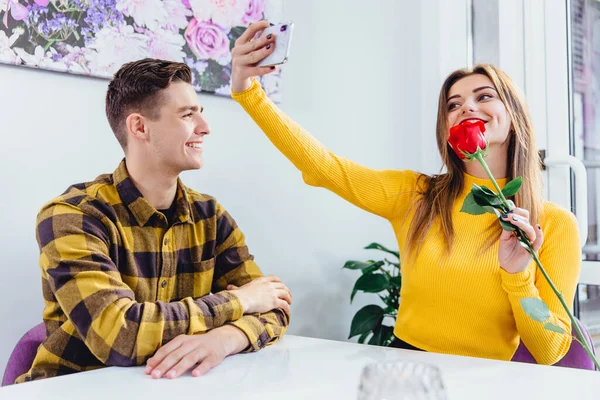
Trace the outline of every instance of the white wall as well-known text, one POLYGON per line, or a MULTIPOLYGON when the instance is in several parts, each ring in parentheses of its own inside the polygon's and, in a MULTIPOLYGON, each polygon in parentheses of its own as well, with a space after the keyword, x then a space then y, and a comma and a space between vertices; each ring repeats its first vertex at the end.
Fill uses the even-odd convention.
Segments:
MULTIPOLYGON (((459 54, 458 67, 464 66, 460 48, 454 52, 445 46, 438 3, 448 11, 457 8, 456 0, 397 1, 377 0, 369 4, 353 0, 286 0, 284 15, 296 23, 290 61, 285 70, 283 109, 337 153, 374 168, 408 168, 436 172, 437 152, 433 141, 437 92, 447 65, 457 62, 448 59, 448 54, 459 54)), ((384 219, 363 212, 324 190, 304 186, 299 172, 279 154, 232 99, 200 94, 213 133, 206 140, 204 169, 183 174, 186 185, 214 196, 229 210, 247 236, 248 245, 264 272, 278 274, 294 292, 290 333, 342 340, 346 340, 352 316, 363 305, 373 301, 374 295, 359 296, 351 306, 348 298, 358 273, 340 270, 345 260, 375 255, 361 248, 374 240, 396 248, 392 229, 384 219)), ((34 234, 35 215, 44 202, 61 193, 72 183, 90 180, 101 173, 113 171, 123 155, 105 120, 103 104, 107 81, 0 65, 0 180, 2 184, 2 206, 0 210, 0 322, 0 372, 20 335, 41 320, 42 303, 37 247, 34 234)))

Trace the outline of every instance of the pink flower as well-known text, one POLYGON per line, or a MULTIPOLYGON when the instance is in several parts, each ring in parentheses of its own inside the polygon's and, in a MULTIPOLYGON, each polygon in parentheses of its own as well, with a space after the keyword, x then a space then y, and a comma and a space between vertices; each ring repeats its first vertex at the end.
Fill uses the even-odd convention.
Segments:
POLYGON ((226 29, 240 25, 243 17, 248 9, 250 0, 189 0, 194 16, 198 21, 206 21, 210 20, 214 23, 226 29))
POLYGON ((249 0, 249 4, 244 16, 242 18, 242 23, 247 26, 249 23, 253 23, 262 19, 264 10, 264 0, 249 0))
POLYGON ((50 0, 34 0, 37 5, 41 7, 46 7, 48 5, 49 1, 50 0))
POLYGON ((199 22, 196 18, 192 18, 189 23, 185 31, 185 37, 190 48, 199 59, 216 59, 214 60, 227 59, 230 55, 230 42, 226 32, 220 26, 216 25, 209 21, 199 22))
POLYGON ((4 25, 8 28, 8 12, 10 9, 10 14, 13 19, 17 21, 22 21, 28 18, 29 11, 26 6, 18 3, 18 0, 9 0, 5 3, 6 5, 5 12, 3 20, 4 25))

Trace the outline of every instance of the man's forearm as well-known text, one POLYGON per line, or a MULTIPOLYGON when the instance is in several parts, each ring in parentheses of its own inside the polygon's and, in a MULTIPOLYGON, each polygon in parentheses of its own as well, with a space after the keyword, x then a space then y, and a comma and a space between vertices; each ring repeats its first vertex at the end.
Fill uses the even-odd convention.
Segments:
POLYGON ((222 337, 223 342, 225 350, 227 356, 236 354, 241 352, 247 348, 250 344, 250 343, 246 335, 239 329, 231 325, 225 325, 213 331, 218 331, 222 337))
POLYGON ((280 309, 275 309, 267 313, 246 315, 237 320, 228 324, 236 327, 243 332, 249 340, 250 346, 244 349, 244 352, 249 351, 256 351, 277 340, 284 334, 289 324, 289 315, 280 309))

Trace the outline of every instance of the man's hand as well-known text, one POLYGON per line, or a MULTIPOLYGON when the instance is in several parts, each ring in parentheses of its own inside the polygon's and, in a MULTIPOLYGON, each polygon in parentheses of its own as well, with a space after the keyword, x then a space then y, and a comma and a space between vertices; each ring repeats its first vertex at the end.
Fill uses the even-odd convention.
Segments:
POLYGON ((211 369, 220 364, 227 356, 238 353, 250 345, 245 333, 229 324, 200 335, 180 335, 159 349, 147 362, 145 373, 156 379, 164 376, 170 379, 177 378, 187 371, 193 368, 192 375, 196 377, 203 375, 211 369))
POLYGON ((244 309, 244 314, 263 313, 279 308, 284 310, 290 316, 290 306, 292 302, 292 297, 291 293, 285 284, 277 277, 273 275, 269 275, 255 279, 239 288, 233 285, 228 285, 227 289, 235 292, 235 294, 240 300, 244 309))

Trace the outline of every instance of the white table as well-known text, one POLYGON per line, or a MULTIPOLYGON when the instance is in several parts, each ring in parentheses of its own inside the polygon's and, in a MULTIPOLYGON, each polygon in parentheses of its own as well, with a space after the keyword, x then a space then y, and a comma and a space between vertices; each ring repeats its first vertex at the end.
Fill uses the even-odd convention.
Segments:
POLYGON ((566 368, 542 366, 402 350, 286 335, 281 341, 256 353, 232 356, 203 377, 194 378, 189 374, 174 380, 162 379, 156 381, 144 374, 143 367, 121 368, 114 367, 0 388, 0 400, 29 400, 100 399, 104 400, 165 399, 171 400, 190 399, 276 399, 280 400, 355 399, 361 371, 365 364, 378 361, 409 360, 426 362, 438 366, 441 370, 449 400, 468 400, 567 399, 571 400, 600 399, 600 372, 585 371, 566 368))

